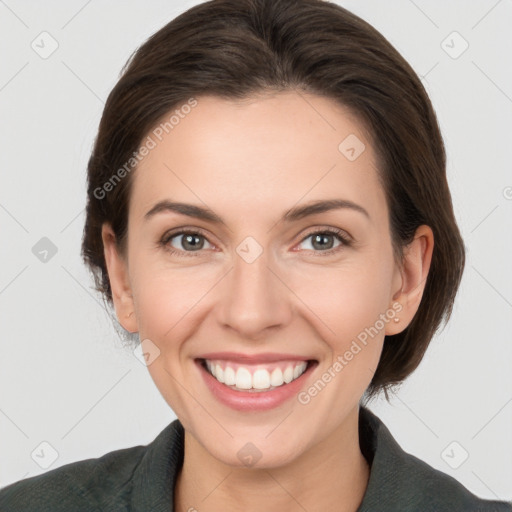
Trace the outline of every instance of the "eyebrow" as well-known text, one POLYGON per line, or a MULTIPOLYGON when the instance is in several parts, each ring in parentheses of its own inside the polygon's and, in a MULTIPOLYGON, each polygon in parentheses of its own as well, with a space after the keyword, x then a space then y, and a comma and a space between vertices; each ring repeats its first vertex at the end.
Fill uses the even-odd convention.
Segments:
MULTIPOLYGON (((313 201, 304 205, 291 208, 282 216, 282 220, 286 222, 293 222, 312 215, 338 209, 348 209, 359 212, 369 219, 370 215, 363 207, 349 200, 341 199, 331 199, 313 201)), ((176 202, 169 200, 163 200, 154 205, 145 215, 143 219, 148 220, 156 214, 164 212, 172 212, 198 219, 226 226, 226 222, 219 216, 210 209, 186 203, 176 202)))

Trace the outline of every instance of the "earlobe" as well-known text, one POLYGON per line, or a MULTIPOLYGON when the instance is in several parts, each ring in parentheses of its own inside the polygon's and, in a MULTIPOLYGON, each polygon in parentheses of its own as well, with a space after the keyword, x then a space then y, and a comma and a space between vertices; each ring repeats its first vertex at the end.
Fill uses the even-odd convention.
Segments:
POLYGON ((127 263, 124 257, 120 255, 117 247, 115 235, 109 223, 104 223, 102 227, 102 236, 105 260, 112 292, 112 298, 119 323, 129 332, 137 332, 138 330, 136 319, 134 313, 134 304, 132 292, 130 284, 127 263))
POLYGON ((410 323, 414 317, 419 307, 424 291, 431 263, 434 244, 434 238, 432 230, 428 225, 422 225, 417 228, 413 241, 404 249, 403 264, 401 270, 401 289, 393 295, 393 302, 401 304, 401 312, 396 316, 400 318, 400 322, 391 322, 386 330, 386 335, 391 335, 396 334, 404 330, 410 323))

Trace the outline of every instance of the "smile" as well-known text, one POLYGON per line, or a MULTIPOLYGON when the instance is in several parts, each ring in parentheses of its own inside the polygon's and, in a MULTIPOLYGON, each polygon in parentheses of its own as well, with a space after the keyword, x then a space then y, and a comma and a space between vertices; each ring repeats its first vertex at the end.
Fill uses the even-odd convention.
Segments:
POLYGON ((271 390, 289 383, 300 377, 306 370, 308 365, 308 361, 281 361, 264 365, 260 364, 255 365, 241 364, 223 360, 211 360, 205 359, 202 364, 212 376, 219 382, 237 391, 249 391, 247 390, 260 391, 271 390))
POLYGON ((314 370, 319 365, 318 360, 292 354, 265 353, 253 354, 243 354, 232 352, 213 352, 194 359, 204 383, 214 399, 218 402, 235 410, 247 412, 264 411, 274 409, 293 399, 306 384, 314 370))

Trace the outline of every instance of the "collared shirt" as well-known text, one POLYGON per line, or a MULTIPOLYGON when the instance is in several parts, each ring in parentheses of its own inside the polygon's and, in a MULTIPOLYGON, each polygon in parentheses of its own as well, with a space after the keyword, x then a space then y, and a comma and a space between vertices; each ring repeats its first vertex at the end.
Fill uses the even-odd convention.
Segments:
MULTIPOLYGON (((16 482, 0 489, 0 512, 174 512, 173 495, 178 474, 184 459, 184 429, 179 420, 173 420, 150 444, 113 451, 99 458, 89 459, 68 464, 39 475, 16 482)), ((432 467, 402 449, 379 418, 363 405, 359 407, 359 435, 361 451, 370 465, 370 478, 361 504, 356 512, 512 512, 512 502, 483 500, 473 494, 454 478, 432 467)))

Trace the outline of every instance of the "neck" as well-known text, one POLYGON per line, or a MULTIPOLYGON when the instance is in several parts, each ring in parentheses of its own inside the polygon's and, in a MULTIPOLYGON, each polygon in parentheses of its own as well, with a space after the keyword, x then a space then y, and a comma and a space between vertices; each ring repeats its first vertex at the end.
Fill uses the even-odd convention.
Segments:
POLYGON ((269 512, 286 510, 292 512, 321 510, 325 511, 356 512, 364 497, 370 473, 369 465, 360 451, 358 429, 358 408, 355 408, 338 429, 285 466, 270 468, 245 468, 228 466, 212 456, 185 430, 185 454, 183 466, 177 478, 174 501, 176 512, 213 512, 237 509, 249 512, 264 510, 269 512))

